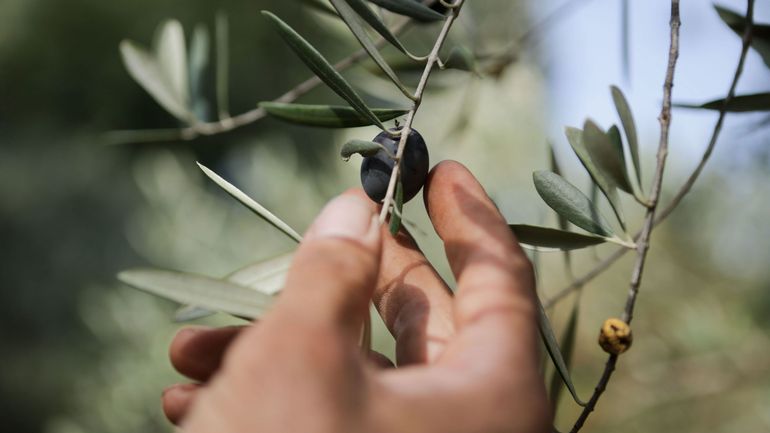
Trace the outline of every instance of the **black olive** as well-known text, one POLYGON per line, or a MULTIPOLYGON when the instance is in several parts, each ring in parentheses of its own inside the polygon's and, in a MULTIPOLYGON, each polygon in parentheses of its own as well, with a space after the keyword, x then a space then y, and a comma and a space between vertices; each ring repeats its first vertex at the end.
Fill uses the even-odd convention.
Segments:
MULTIPOLYGON (((402 182, 404 203, 413 198, 423 186, 427 177, 429 166, 429 157, 427 147, 423 138, 418 132, 412 129, 407 139, 401 163, 400 178, 402 182)), ((362 186, 367 195, 374 201, 379 203, 384 199, 395 162, 383 149, 373 156, 363 158, 360 174, 362 186)), ((379 143, 393 155, 397 152, 399 138, 390 134, 397 133, 397 129, 390 132, 381 132, 372 141, 379 143)))

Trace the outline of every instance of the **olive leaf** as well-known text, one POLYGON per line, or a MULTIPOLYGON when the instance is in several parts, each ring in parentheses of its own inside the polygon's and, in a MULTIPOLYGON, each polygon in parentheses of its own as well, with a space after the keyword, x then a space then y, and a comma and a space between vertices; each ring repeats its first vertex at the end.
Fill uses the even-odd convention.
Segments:
POLYGON ((301 236, 287 224, 257 202, 214 172, 198 162, 199 168, 211 179, 231 196, 237 200, 261 218, 297 242, 301 242, 301 236))
MULTIPOLYGON (((752 32, 751 47, 759 53, 766 65, 770 68, 770 25, 753 23, 752 28, 752 32)), ((745 32, 746 22, 745 17, 731 10, 720 6, 714 5, 715 8, 721 19, 741 38, 745 32)))
POLYGON ((751 94, 735 96, 730 100, 725 108, 724 105, 726 99, 718 99, 701 104, 684 104, 682 103, 674 104, 674 106, 685 108, 689 108, 715 110, 720 110, 724 107, 727 112, 742 112, 765 111, 770 111, 770 93, 758 93, 756 94, 751 94))
POLYGON ((590 175, 593 182, 602 192, 607 199, 615 215, 621 226, 625 229, 625 218, 623 212, 622 205, 615 185, 606 175, 603 171, 599 169, 591 157, 585 146, 583 136, 583 131, 577 128, 571 127, 565 127, 565 134, 571 147, 579 159, 590 175))
POLYGON ((403 186, 401 180, 399 179, 396 184, 396 187, 394 195, 393 211, 390 218, 390 222, 389 227, 390 233, 394 236, 397 234, 400 228, 401 224, 403 205, 403 186))
POLYGON ((210 104, 206 97, 206 87, 205 80, 210 61, 210 37, 207 28, 203 25, 197 25, 193 32, 189 50, 189 71, 191 94, 191 105, 196 118, 206 121, 210 119, 210 104))
POLYGON ((579 190, 559 175, 546 171, 537 171, 533 173, 534 183, 537 191, 549 207, 577 226, 589 232, 600 236, 613 237, 613 232, 609 225, 594 204, 579 190))
MULTIPOLYGON (((392 32, 388 28, 376 13, 373 12, 366 4, 363 0, 344 0, 347 4, 383 38, 404 54, 409 53, 406 49, 392 32)), ((331 0, 333 5, 337 0, 331 0)), ((345 20, 344 16, 341 17, 345 20)))
POLYGON ((641 164, 639 154, 639 148, 637 131, 633 115, 627 100, 621 90, 615 86, 611 86, 611 92, 614 104, 623 126, 636 175, 637 181, 641 188, 641 164))
MULTIPOLYGON (((549 158, 549 162, 551 171, 558 175, 562 176, 562 170, 556 158, 554 147, 552 142, 548 142, 549 158)), ((568 228, 568 221, 561 215, 557 215, 558 219, 558 224, 560 229, 566 231, 568 228)))
MULTIPOLYGON (((372 124, 371 120, 352 108, 346 106, 316 105, 270 102, 262 102, 258 105, 273 117, 292 123, 318 127, 341 128, 367 126, 372 124)), ((409 109, 371 109, 372 113, 381 121, 388 121, 408 113, 409 109)))
MULTIPOLYGON (((251 264, 232 273, 225 277, 224 280, 271 296, 278 294, 284 285, 287 274, 293 258, 293 253, 287 253, 251 264)), ((175 314, 173 319, 177 322, 183 322, 198 319, 215 313, 215 312, 204 308, 192 305, 188 305, 181 307, 175 314)))
MULTIPOLYGON (((560 340, 559 344, 563 358, 564 364, 567 370, 570 369, 577 333, 577 328, 580 298, 577 298, 574 303, 563 336, 560 340)), ((564 383, 558 370, 555 370, 551 381, 549 396, 552 407, 552 416, 556 414, 560 395, 563 388, 562 384, 564 383)))
MULTIPOLYGON (((351 5, 357 1, 353 0, 330 0, 331 4, 337 11, 342 19, 370 57, 390 80, 408 97, 413 98, 412 94, 404 85, 382 56, 372 40, 367 33, 357 12, 351 5)), ((379 20, 364 3, 359 0, 361 12, 365 11, 374 16, 375 20, 379 20)))
POLYGON ((281 36, 302 61, 326 84, 337 94, 348 102, 352 107, 373 124, 385 130, 384 125, 364 102, 356 92, 341 75, 312 45, 303 38, 291 27, 275 15, 267 11, 262 11, 263 15, 275 26, 281 36))
POLYGON ((555 369, 570 392, 573 398, 578 405, 583 406, 587 405, 578 396, 571 379, 567 365, 555 337, 552 327, 543 307, 539 297, 536 297, 538 306, 538 322, 539 330, 547 351, 555 367, 555 369))
POLYGON ((429 22, 432 21, 440 21, 446 18, 445 16, 431 9, 423 4, 419 1, 409 0, 368 0, 371 2, 385 9, 395 13, 413 18, 419 21, 429 22))
POLYGON ((510 224, 509 227, 514 233, 519 242, 528 246, 535 247, 539 250, 546 251, 550 250, 557 251, 567 251, 605 243, 608 240, 604 237, 590 234, 584 234, 551 228, 520 224, 510 224))
POLYGON ((184 32, 181 24, 175 20, 168 20, 160 28, 156 37, 155 46, 156 55, 161 71, 168 80, 174 94, 178 95, 182 103, 186 106, 189 104, 190 97, 189 93, 188 66, 184 32))
POLYGON ((584 145, 595 165, 600 170, 606 175, 607 179, 613 182, 615 186, 628 193, 633 195, 633 189, 629 182, 622 143, 616 126, 613 131, 607 133, 602 130, 596 123, 589 119, 585 121, 583 131, 583 141, 584 145))
POLYGON ((353 139, 346 142, 341 149, 340 154, 343 159, 347 161, 354 154, 359 154, 364 157, 374 156, 376 154, 380 151, 384 151, 395 160, 395 156, 386 148, 381 143, 365 140, 353 139))
MULTIPOLYGON (((189 107, 187 88, 181 93, 177 90, 181 87, 174 81, 175 77, 169 75, 170 61, 166 61, 165 66, 161 64, 157 54, 160 50, 153 54, 130 40, 123 40, 119 47, 122 59, 129 74, 155 101, 176 118, 184 122, 190 122, 193 117, 189 107)), ((164 50, 171 50, 171 40, 178 41, 177 37, 165 36, 164 50)), ((176 30, 166 30, 165 34, 176 30)))
POLYGON ((219 279, 194 274, 154 269, 134 269, 118 273, 118 280, 140 290, 183 304, 194 305, 207 310, 223 312, 239 317, 248 318, 257 318, 263 315, 273 302, 273 297, 240 285, 219 279))
POLYGON ((443 65, 445 69, 452 69, 471 72, 475 72, 476 70, 475 58, 472 52, 464 46, 455 46, 450 51, 443 65))
POLYGON ((338 17, 338 15, 335 10, 328 5, 328 3, 322 0, 301 0, 306 6, 315 10, 331 16, 338 17))

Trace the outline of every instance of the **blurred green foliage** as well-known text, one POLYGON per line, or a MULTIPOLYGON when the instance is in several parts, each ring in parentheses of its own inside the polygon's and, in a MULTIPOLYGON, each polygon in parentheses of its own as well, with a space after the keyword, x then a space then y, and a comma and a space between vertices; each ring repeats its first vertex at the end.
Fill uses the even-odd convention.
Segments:
MULTIPOLYGON (((292 243, 241 208, 200 175, 194 161, 199 160, 216 169, 300 231, 304 229, 324 202, 343 189, 358 183, 356 164, 339 161, 338 145, 351 138, 374 136, 373 128, 340 133, 278 124, 268 119, 232 133, 184 143, 153 143, 136 146, 104 146, 102 132, 114 129, 167 128, 177 125, 124 71, 116 48, 123 37, 149 44, 156 25, 166 18, 179 18, 188 32, 198 22, 212 27, 217 9, 229 13, 231 33, 231 113, 249 110, 258 100, 270 99, 310 75, 258 15, 266 7, 286 17, 331 58, 340 58, 356 45, 326 18, 302 13, 300 2, 253 0, 95 1, 4 0, 0 5, 0 355, 0 417, 3 431, 18 433, 168 432, 159 407, 160 389, 178 379, 165 358, 167 344, 178 326, 169 321, 175 306, 118 285, 113 277, 118 270, 144 263, 219 277, 250 262, 292 249, 292 243)), ((588 427, 593 431, 758 431, 770 428, 770 319, 770 272, 763 264, 770 260, 770 236, 765 219, 770 212, 766 158, 731 159, 703 181, 671 220, 656 233, 634 325, 636 340, 588 427)), ((531 171, 546 167, 543 73, 532 59, 522 58, 496 81, 450 72, 436 77, 437 92, 428 95, 416 124, 429 143, 433 162, 450 157, 466 163, 479 177, 510 222, 555 223, 531 187, 531 171), (466 128, 448 135, 452 125, 466 128)), ((583 295, 573 375, 579 393, 589 395, 604 357, 594 340, 600 323, 622 307, 630 264, 627 258, 588 287, 583 295)), ((470 9, 486 26, 458 28, 461 37, 472 36, 480 51, 500 45, 525 23, 517 6, 504 14, 489 12, 508 3, 496 0, 470 9)), ((438 240, 432 235, 418 199, 405 206, 418 241, 450 281, 438 240)), ((567 282, 559 254, 542 257, 540 288, 550 294, 567 282)), ((361 67, 349 75, 366 83, 368 98, 397 98, 361 67)), ((576 416, 578 407, 563 398, 558 423, 563 426, 576 416)), ((558 334, 570 309, 569 300, 553 311, 558 334)), ((579 253, 574 267, 587 270, 594 261, 592 253, 579 253)), ((335 100, 321 88, 302 101, 335 100)), ((576 178, 578 160, 565 158, 568 175, 576 178)), ((380 330, 375 344, 385 348, 390 341, 380 330)), ((745 154, 767 155, 766 149, 746 147, 745 154)), ((425 49, 417 31, 409 43, 425 49)), ((205 323, 233 323, 229 318, 216 317, 205 323)), ((656 131, 639 131, 649 142, 656 131)), ((638 225, 639 215, 630 217, 630 227, 638 225)))

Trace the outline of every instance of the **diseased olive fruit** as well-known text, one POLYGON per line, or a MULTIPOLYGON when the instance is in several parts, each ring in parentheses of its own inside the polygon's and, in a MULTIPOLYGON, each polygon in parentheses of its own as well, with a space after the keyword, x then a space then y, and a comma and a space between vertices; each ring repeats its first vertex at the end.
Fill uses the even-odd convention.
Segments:
MULTIPOLYGON (((403 202, 405 203, 414 197, 422 187, 427 177, 429 166, 429 157, 427 147, 423 138, 418 132, 412 129, 407 139, 402 157, 400 173, 403 189, 403 202)), ((395 162, 389 154, 381 149, 374 155, 363 159, 360 173, 362 186, 367 195, 375 202, 380 203, 385 197, 392 172, 395 162)), ((390 133, 384 131, 377 135, 372 141, 379 143, 394 156, 398 150, 399 137, 391 134, 397 133, 399 129, 392 129, 390 133)))

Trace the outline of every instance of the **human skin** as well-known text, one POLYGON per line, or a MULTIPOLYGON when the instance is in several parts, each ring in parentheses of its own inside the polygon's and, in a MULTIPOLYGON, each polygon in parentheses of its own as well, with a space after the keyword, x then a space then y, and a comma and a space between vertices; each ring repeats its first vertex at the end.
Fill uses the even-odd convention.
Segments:
POLYGON ((173 385, 165 390, 161 401, 167 417, 186 432, 333 433, 457 433, 550 432, 552 423, 540 370, 533 269, 506 223, 473 175, 459 163, 447 161, 432 169, 425 188, 425 204, 435 230, 444 243, 446 254, 458 286, 454 296, 405 231, 394 238, 376 222, 377 207, 359 190, 351 190, 330 202, 311 226, 296 253, 283 292, 270 312, 257 323, 243 327, 182 329, 170 345, 170 360, 177 370, 197 383, 173 385), (396 368, 386 368, 388 361, 378 354, 363 355, 358 345, 362 324, 372 301, 396 340, 396 368))

